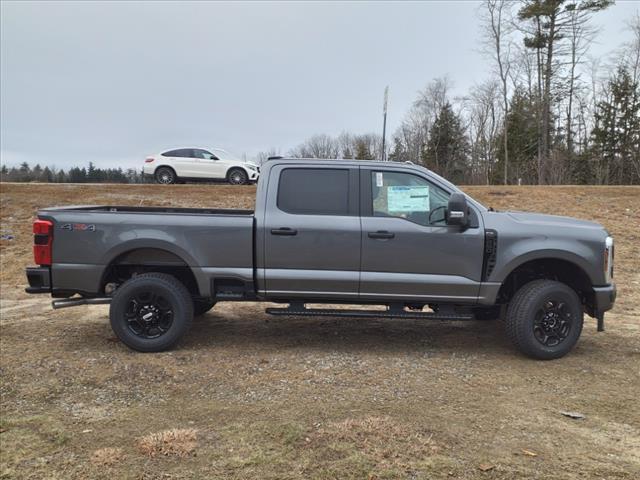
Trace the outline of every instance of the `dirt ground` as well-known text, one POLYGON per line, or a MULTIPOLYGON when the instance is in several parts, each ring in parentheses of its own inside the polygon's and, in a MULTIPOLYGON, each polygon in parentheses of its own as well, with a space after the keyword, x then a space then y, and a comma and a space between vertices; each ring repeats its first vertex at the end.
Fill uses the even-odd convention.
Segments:
POLYGON ((105 305, 52 311, 49 297, 25 295, 23 267, 32 263, 31 222, 37 207, 70 204, 109 204, 229 207, 252 207, 255 188, 220 185, 141 186, 89 185, 1 185, 1 232, 0 249, 1 370, 0 478, 132 478, 236 478, 240 479, 337 478, 377 479, 390 478, 542 478, 640 478, 640 187, 471 187, 465 190, 485 204, 500 209, 516 209, 568 215, 602 222, 615 237, 618 304, 606 317, 607 332, 597 334, 594 320, 588 317, 578 347, 565 358, 550 362, 533 361, 518 354, 506 339, 499 322, 428 322, 417 320, 380 320, 268 317, 262 304, 220 304, 199 320, 178 348, 162 354, 141 354, 129 350, 113 337, 105 305), (581 412, 583 419, 568 419, 561 411, 581 412))

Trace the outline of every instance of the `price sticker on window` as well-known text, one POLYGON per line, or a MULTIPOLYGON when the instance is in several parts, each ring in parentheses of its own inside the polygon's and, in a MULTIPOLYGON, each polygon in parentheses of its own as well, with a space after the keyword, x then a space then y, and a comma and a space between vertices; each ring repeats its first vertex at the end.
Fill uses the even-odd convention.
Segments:
POLYGON ((383 185, 383 173, 381 172, 376 172, 375 177, 376 175, 376 187, 382 187, 383 185))
POLYGON ((387 186, 388 211, 393 213, 410 212, 429 212, 429 186, 387 186))

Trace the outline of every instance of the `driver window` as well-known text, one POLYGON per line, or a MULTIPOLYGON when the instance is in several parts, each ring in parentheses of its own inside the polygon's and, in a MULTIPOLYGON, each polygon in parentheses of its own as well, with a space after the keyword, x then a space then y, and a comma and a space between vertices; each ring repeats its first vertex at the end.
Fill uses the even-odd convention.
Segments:
POLYGON ((371 172, 373 212, 373 216, 387 216, 403 218, 422 225, 445 225, 445 213, 449 197, 447 192, 421 177, 409 173, 391 172, 381 172, 371 172))

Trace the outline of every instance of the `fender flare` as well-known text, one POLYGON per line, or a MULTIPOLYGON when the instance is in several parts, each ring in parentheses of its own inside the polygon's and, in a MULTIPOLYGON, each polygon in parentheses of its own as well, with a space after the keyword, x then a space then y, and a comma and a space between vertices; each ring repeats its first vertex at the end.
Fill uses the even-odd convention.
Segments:
POLYGON ((526 263, 537 260, 559 260, 571 263, 580 269, 591 282, 592 284, 596 283, 592 274, 593 266, 583 257, 573 252, 556 249, 541 249, 527 252, 516 257, 504 265, 498 270, 493 272, 491 276, 491 281, 496 282, 503 283, 513 271, 526 263))
POLYGON ((124 254, 137 249, 153 249, 164 250, 180 258, 187 266, 191 267, 197 265, 192 256, 186 251, 167 240, 144 238, 135 238, 116 245, 104 253, 100 260, 100 264, 107 266, 111 264, 115 259, 124 254))

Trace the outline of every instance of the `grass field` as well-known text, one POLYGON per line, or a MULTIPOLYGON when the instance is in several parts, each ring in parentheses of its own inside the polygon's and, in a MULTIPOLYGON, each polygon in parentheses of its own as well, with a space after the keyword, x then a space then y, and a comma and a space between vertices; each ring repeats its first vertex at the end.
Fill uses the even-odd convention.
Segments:
POLYGON ((426 322, 418 320, 376 320, 267 317, 261 304, 221 304, 195 322, 192 330, 176 350, 158 354, 139 354, 125 348, 111 333, 105 305, 51 311, 49 297, 24 294, 24 267, 31 263, 31 223, 37 207, 70 204, 107 204, 230 207, 252 207, 255 187, 123 185, 43 185, 1 184, 1 233, 14 238, 0 240, 1 392, 0 478, 105 479, 251 478, 266 479, 311 478, 452 478, 505 479, 519 477, 547 479, 640 478, 640 187, 471 187, 466 190, 475 198, 498 209, 532 210, 601 221, 615 237, 618 304, 607 316, 607 332, 596 334, 595 321, 587 317, 581 340, 571 355, 553 362, 534 361, 520 356, 506 339, 499 322, 426 322), (570 419, 559 412, 576 411, 586 416, 580 420, 570 419))

